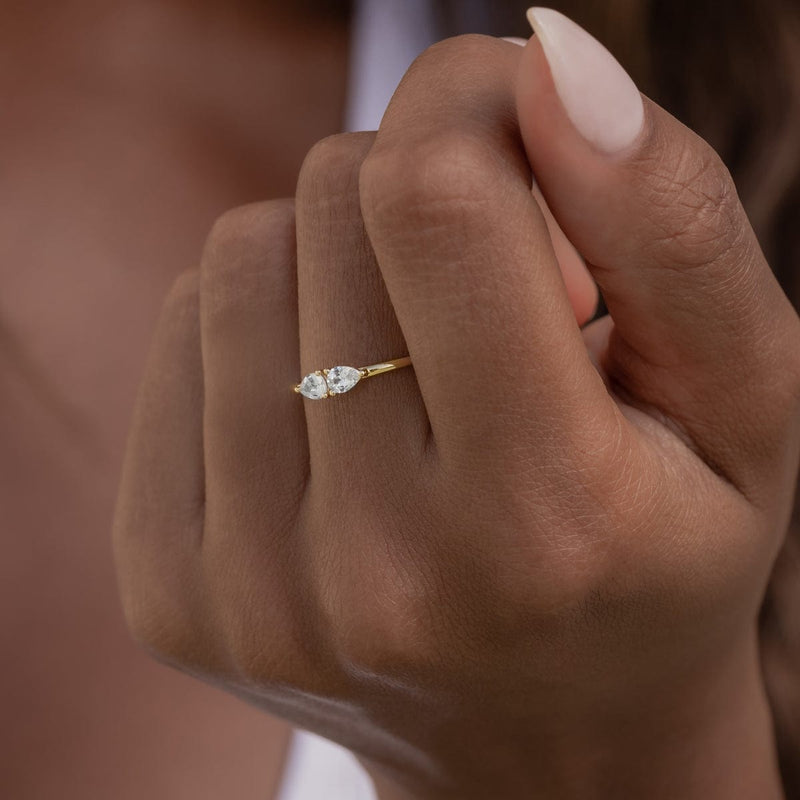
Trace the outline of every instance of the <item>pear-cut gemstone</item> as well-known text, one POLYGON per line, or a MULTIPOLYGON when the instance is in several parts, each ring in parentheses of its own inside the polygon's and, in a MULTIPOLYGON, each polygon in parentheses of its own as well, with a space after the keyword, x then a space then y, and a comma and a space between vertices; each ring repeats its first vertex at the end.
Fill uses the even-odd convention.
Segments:
POLYGON ((341 394, 350 390, 358 383, 361 378, 361 374, 358 369, 348 366, 336 366, 327 372, 326 377, 330 393, 333 394, 341 394))
POLYGON ((322 399, 328 395, 328 386, 324 376, 320 374, 312 373, 304 377, 299 386, 299 393, 310 399, 322 399))

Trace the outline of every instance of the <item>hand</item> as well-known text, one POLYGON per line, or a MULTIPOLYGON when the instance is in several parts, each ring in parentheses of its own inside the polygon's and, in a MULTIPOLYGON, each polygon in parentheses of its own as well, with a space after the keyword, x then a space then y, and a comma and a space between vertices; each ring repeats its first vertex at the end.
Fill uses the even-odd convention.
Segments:
MULTIPOLYGON (((798 455, 800 324, 765 264, 726 170, 707 145, 652 103, 626 100, 627 123, 613 127, 614 98, 594 97, 610 119, 577 113, 568 72, 592 61, 553 56, 566 23, 544 17, 542 35, 552 67, 536 37, 525 48, 478 36, 445 41, 423 55, 404 78, 378 133, 333 137, 311 150, 299 180, 296 199, 245 208, 223 217, 210 237, 199 276, 189 274, 172 292, 156 337, 130 440, 115 529, 122 597, 133 634, 160 657, 355 750, 387 797, 439 798, 596 797, 779 797, 767 712, 758 669, 756 615, 787 522, 798 455), (343 363, 359 366, 409 352, 415 367, 367 381, 345 397, 303 401, 289 389, 306 372, 343 363), (557 259, 539 207, 530 194, 531 166, 560 225, 590 264, 613 317, 579 329, 593 302, 592 288, 573 257, 557 259)), ((621 78, 580 36, 606 82, 621 78)))

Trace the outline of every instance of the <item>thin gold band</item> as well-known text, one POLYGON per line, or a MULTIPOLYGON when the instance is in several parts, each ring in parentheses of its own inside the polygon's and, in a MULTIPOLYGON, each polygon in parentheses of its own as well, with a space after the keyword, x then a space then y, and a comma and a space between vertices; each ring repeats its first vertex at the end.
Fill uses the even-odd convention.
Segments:
POLYGON ((348 392, 361 380, 403 368, 411 365, 411 358, 407 356, 357 368, 346 366, 339 366, 310 373, 303 378, 301 382, 293 387, 294 392, 302 395, 310 399, 324 399, 331 396, 348 392))
POLYGON ((395 359, 364 367, 359 370, 364 378, 375 376, 411 365, 411 358, 407 356, 401 358, 395 359))

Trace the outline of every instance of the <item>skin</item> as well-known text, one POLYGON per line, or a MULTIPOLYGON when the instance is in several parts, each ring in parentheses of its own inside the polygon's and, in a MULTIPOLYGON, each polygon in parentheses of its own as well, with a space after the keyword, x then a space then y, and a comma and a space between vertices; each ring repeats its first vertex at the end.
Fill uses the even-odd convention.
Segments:
POLYGON ((558 101, 538 41, 524 48, 484 37, 464 37, 431 48, 405 76, 378 133, 326 139, 311 150, 300 173, 295 199, 256 205, 226 214, 213 228, 198 272, 182 276, 167 300, 143 384, 130 440, 114 531, 125 614, 135 636, 158 657, 353 749, 373 776, 383 800, 504 797, 781 798, 758 656, 756 619, 771 567, 787 527, 800 446, 800 323, 763 259, 726 170, 709 146, 647 100, 643 133, 629 152, 611 159, 594 151, 574 132, 558 101), (369 381, 344 398, 306 403, 289 390, 303 373, 338 363, 360 365, 409 352, 415 368, 369 381), (579 329, 585 282, 556 257, 542 212, 530 193, 531 168, 560 226, 589 262, 614 318, 579 329))
POLYGON ((227 208, 257 198, 292 194, 303 157, 316 140, 340 129, 346 78, 347 35, 340 27, 281 16, 267 3, 68 1, 56 3, 5 3, 0 11, 2 189, 0 195, 0 506, 3 510, 0 619, 3 641, 0 705, 11 724, 3 725, 0 770, 3 795, 21 800, 46 797, 85 798, 262 798, 277 784, 290 731, 285 723, 152 662, 129 638, 119 601, 108 535, 133 402, 153 327, 166 292, 178 273, 195 263, 211 222, 227 208), (287 69, 295 76, 290 91, 281 77, 287 69))

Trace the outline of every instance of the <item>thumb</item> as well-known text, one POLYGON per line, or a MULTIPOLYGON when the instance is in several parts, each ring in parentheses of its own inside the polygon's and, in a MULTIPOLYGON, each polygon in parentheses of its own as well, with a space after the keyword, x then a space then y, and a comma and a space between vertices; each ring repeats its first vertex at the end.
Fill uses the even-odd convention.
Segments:
POLYGON ((737 486, 752 469, 752 459, 741 459, 764 451, 765 437, 786 438, 788 413, 795 413, 800 372, 798 320, 765 261, 726 168, 711 147, 657 105, 643 97, 612 55, 580 27, 555 10, 532 8, 528 15, 536 34, 523 50, 517 84, 517 104, 521 131, 528 157, 543 194, 560 225, 585 259, 602 292, 614 324, 602 362, 614 384, 635 403, 657 409, 674 421, 706 458, 737 486))

